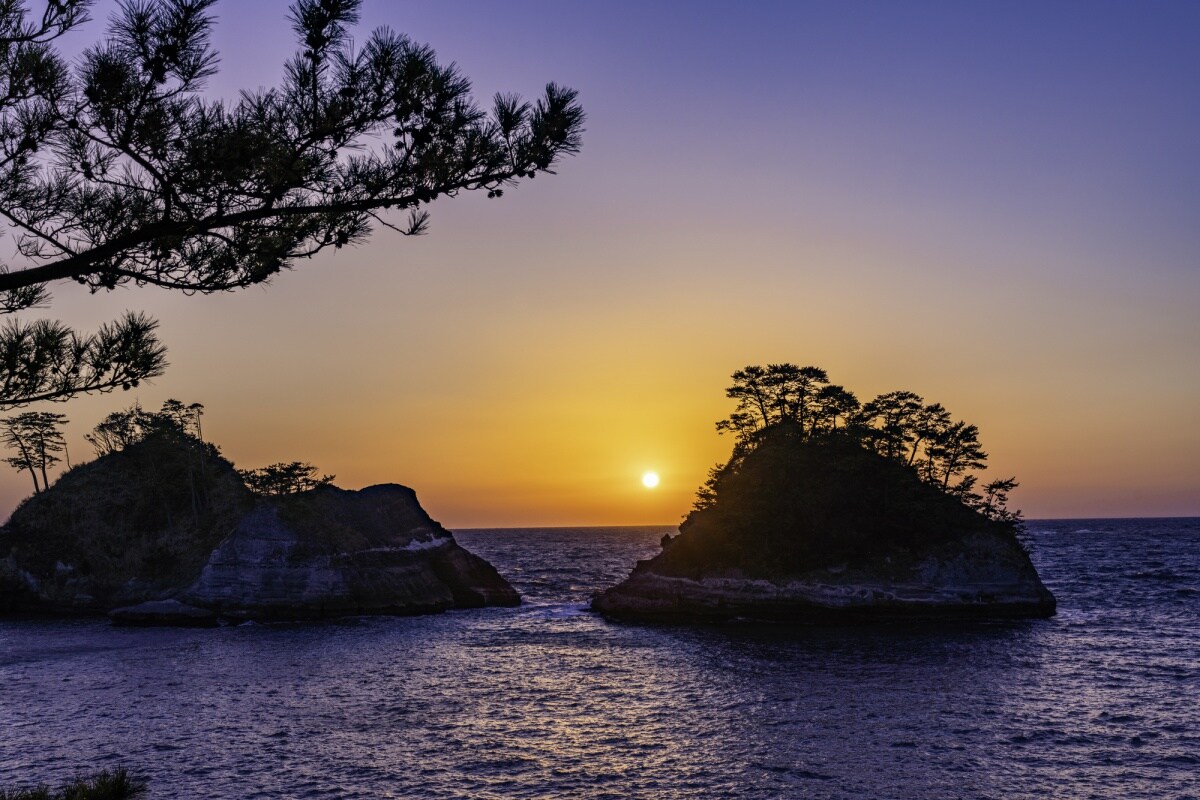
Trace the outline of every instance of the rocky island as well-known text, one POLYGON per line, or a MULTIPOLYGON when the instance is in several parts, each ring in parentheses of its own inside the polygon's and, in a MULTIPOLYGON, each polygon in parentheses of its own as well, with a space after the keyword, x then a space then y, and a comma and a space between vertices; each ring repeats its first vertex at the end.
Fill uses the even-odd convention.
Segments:
POLYGON ((519 596, 489 563, 465 550, 421 508, 412 488, 388 483, 350 492, 322 482, 304 491, 263 496, 251 490, 230 462, 179 424, 150 415, 143 431, 93 461, 68 471, 56 483, 25 501, 0 530, 0 613, 107 614, 118 624, 216 625, 222 622, 306 620, 348 615, 430 613, 456 608, 520 604, 519 596))
POLYGON ((594 597, 592 609, 617 620, 716 621, 740 618, 803 622, 833 622, 897 618, 1043 618, 1055 614, 1055 598, 1043 585, 1019 537, 1019 514, 1006 510, 1004 501, 1015 480, 992 481, 977 492, 974 471, 986 460, 974 427, 953 421, 940 405, 926 405, 915 393, 892 392, 862 406, 846 389, 829 384, 819 368, 775 365, 738 371, 728 395, 739 400, 738 411, 717 426, 738 436, 731 461, 715 469, 677 536, 665 539, 662 553, 638 564, 628 579, 594 597))

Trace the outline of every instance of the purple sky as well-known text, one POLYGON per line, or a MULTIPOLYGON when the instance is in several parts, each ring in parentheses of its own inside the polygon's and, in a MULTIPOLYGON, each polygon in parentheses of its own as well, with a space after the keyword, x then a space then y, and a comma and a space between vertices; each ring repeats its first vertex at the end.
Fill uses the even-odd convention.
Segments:
MULTIPOLYGON (((207 404, 206 430, 241 467, 295 459, 311 460, 349 487, 390 480, 413 485, 433 515, 452 526, 678 521, 709 467, 729 451, 711 424, 730 410, 722 394, 730 372, 746 364, 785 361, 819 365, 862 397, 910 388, 980 427, 995 477, 1018 476, 1016 502, 1030 516, 1200 515, 1200 155, 1200 3, 859 3, 365 2, 363 32, 383 23, 431 45, 472 79, 481 100, 500 90, 533 95, 550 79, 579 89, 589 118, 583 153, 554 176, 523 185, 498 202, 472 197, 436 203, 431 234, 417 241, 380 231, 366 246, 303 266, 266 289, 197 300, 137 290, 90 298, 63 286, 50 313, 84 326, 96 324, 131 306, 160 316, 174 367, 139 397, 152 408, 168 396, 207 404), (639 482, 647 468, 662 473, 662 486, 649 492, 639 482)), ((211 85, 214 96, 275 84, 292 47, 284 1, 217 4, 222 73, 211 85)), ((70 403, 72 452, 86 453, 81 437, 102 415, 135 399, 127 394, 70 403)), ((12 472, 0 484, 8 508, 29 490, 12 472)))

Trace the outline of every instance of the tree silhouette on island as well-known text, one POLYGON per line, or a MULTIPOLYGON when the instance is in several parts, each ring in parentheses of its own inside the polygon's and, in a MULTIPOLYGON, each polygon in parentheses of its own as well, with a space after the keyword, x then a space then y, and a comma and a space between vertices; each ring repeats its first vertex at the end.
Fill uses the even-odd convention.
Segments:
POLYGON ((65 415, 49 412, 28 411, 0 420, 0 442, 14 454, 2 460, 19 471, 28 471, 33 480, 35 494, 50 486, 48 470, 62 461, 58 454, 66 451, 65 440, 59 428, 68 422, 65 415))
POLYGON ((121 624, 215 625, 222 621, 311 619, 362 614, 418 614, 455 608, 519 604, 520 597, 489 563, 459 547, 453 536, 422 509, 413 490, 397 484, 380 484, 352 492, 331 485, 332 477, 303 462, 280 463, 254 470, 237 470, 216 445, 200 437, 201 406, 168 399, 157 413, 136 406, 109 414, 86 436, 98 457, 74 467, 23 501, 0 529, 0 613, 109 614, 121 624))
POLYGON ((797 439, 814 441, 836 437, 850 438, 874 453, 911 468, 922 481, 940 489, 995 521, 1019 523, 1020 512, 1006 509, 1007 495, 1018 485, 1015 478, 999 479, 983 485, 982 492, 975 491, 979 479, 970 472, 986 469, 987 455, 980 444, 978 427, 955 419, 940 403, 926 404, 921 396, 909 391, 891 391, 861 405, 854 393, 829 382, 825 369, 786 364, 752 365, 734 372, 726 396, 738 400, 736 410, 715 425, 719 433, 732 432, 737 439, 730 461, 713 469, 708 482, 698 491, 697 509, 711 504, 722 475, 736 471, 742 460, 767 436, 779 434, 771 429, 782 427, 797 439))
POLYGON ((733 413, 716 427, 736 436, 731 458, 711 471, 678 535, 664 540, 662 554, 639 564, 628 580, 594 597, 593 608, 615 618, 680 620, 749 617, 788 621, 830 621, 897 616, 1048 616, 1055 612, 1054 598, 1041 582, 1018 535, 1021 514, 1006 509, 1007 493, 1017 484, 1013 478, 990 482, 978 493, 974 474, 986 461, 975 426, 954 420, 941 404, 927 404, 912 392, 889 392, 863 405, 847 389, 830 383, 822 368, 779 364, 736 371, 726 395, 738 402, 733 413))
MULTIPOLYGON (((431 201, 471 190, 497 197, 517 181, 552 172, 561 157, 579 151, 584 115, 575 91, 550 82, 535 102, 499 93, 487 113, 470 97, 470 82, 452 65, 439 64, 432 49, 382 27, 354 45, 350 27, 358 22, 361 0, 296 0, 288 16, 302 48, 288 63, 279 88, 244 92, 234 105, 201 96, 218 63, 209 41, 213 0, 156 0, 125 4, 111 20, 105 39, 85 51, 72 68, 54 46, 57 39, 88 21, 89 0, 55 0, 36 18, 20 3, 0 3, 0 212, 13 234, 21 268, 0 265, 0 314, 11 314, 46 304, 50 282, 73 280, 95 292, 130 285, 150 285, 191 293, 223 292, 265 282, 300 259, 363 241, 377 224, 409 236, 426 231, 431 201), (399 223, 390 214, 408 212, 399 223)), ((0 329, 0 409, 134 385, 162 374, 167 364, 154 319, 132 312, 92 334, 80 334, 58 321, 9 322, 0 329)))

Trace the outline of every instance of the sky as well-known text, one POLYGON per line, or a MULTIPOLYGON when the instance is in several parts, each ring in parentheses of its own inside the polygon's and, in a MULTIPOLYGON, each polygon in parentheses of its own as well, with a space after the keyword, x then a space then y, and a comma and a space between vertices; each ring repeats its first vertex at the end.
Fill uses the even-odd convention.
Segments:
MULTIPOLYGON (((172 367, 151 386, 44 407, 68 414, 72 459, 92 457, 82 435, 105 415, 136 401, 153 410, 168 397, 205 404, 204 434, 241 468, 295 460, 311 461, 347 489, 390 481, 412 486, 429 514, 449 527, 675 524, 688 512, 696 489, 733 444, 712 426, 733 409, 723 394, 731 372, 748 364, 787 362, 817 365, 864 400, 886 391, 909 389, 979 427, 993 477, 1018 477, 1012 500, 1029 518, 1200 515, 1200 50, 1200 3, 918 2, 413 2, 365 0, 360 35, 387 24, 458 64, 485 104, 499 90, 535 96, 549 80, 577 88, 588 118, 582 153, 495 201, 473 195, 435 202, 430 234, 415 239, 380 229, 367 244, 302 263, 269 285, 221 296, 187 297, 144 288, 91 296, 74 285, 58 285, 47 315, 89 330, 131 308, 157 316, 172 367), (640 483, 649 469, 662 476, 655 490, 640 483)), ((294 45, 282 0, 216 4, 221 71, 208 88, 214 98, 277 84, 294 45)), ((33 489, 26 476, 0 472, 0 514, 33 489)), ((95 21, 66 46, 81 46, 103 30, 95 21)))

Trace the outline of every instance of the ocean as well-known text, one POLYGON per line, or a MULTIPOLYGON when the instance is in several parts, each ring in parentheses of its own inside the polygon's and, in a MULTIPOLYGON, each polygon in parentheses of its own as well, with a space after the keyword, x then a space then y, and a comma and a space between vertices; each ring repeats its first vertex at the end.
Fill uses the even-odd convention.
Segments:
POLYGON ((113 628, 98 620, 0 620, 0 788, 61 780, 121 763, 149 780, 151 798, 471 798, 577 798, 584 800, 643 798, 1196 798, 1200 792, 1200 519, 1036 520, 1027 525, 1034 562, 1060 604, 1051 620, 963 624, 882 624, 847 627, 657 626, 609 623, 585 610, 590 594, 626 576, 636 560, 654 553, 667 527, 475 530, 455 532, 462 545, 492 561, 526 598, 520 608, 460 611, 425 617, 352 619, 324 624, 241 626, 210 630, 113 628))

